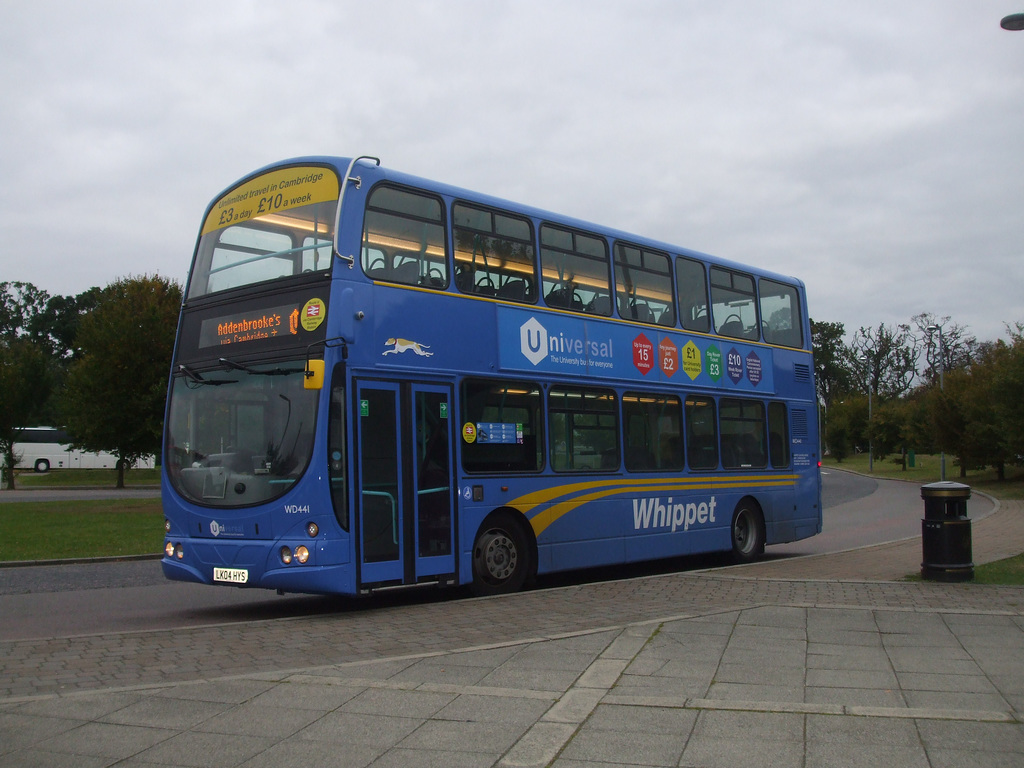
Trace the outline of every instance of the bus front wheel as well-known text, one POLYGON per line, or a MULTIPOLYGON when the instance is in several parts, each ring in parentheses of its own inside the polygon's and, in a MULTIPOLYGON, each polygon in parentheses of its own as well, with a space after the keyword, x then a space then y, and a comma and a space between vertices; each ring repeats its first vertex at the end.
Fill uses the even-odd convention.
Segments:
POLYGON ((744 499, 737 507, 733 515, 732 528, 732 550, 734 559, 741 563, 747 563, 756 560, 763 554, 765 546, 765 524, 761 511, 751 499, 744 499))
POLYGON ((473 550, 473 593, 482 596, 510 593, 521 589, 530 570, 531 552, 527 537, 518 522, 508 514, 495 514, 485 520, 475 540, 473 550))

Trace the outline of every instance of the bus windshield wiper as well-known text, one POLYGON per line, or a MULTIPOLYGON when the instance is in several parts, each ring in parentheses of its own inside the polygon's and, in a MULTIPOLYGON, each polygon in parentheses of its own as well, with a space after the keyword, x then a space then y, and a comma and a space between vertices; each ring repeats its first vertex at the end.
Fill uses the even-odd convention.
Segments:
POLYGON ((194 383, 200 385, 206 385, 217 386, 230 383, 237 383, 237 380, 221 379, 209 379, 205 378, 184 364, 178 364, 179 371, 189 378, 194 383))
POLYGON ((304 372, 304 368, 292 368, 286 369, 278 367, 278 368, 266 370, 261 370, 220 357, 219 362, 227 367, 237 370, 240 370, 252 375, 278 376, 304 372))

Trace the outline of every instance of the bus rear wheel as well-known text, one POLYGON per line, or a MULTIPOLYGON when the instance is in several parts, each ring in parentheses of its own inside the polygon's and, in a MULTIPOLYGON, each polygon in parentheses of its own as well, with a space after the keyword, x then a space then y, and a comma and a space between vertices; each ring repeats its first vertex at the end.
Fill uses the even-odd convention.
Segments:
POLYGON ((765 524, 761 511, 753 501, 745 498, 737 507, 733 515, 732 528, 732 549, 733 557, 737 562, 744 563, 755 561, 763 554, 765 546, 765 524))
POLYGON ((485 520, 475 540, 473 550, 473 581, 472 588, 475 595, 482 596, 511 593, 521 589, 530 570, 531 552, 528 540, 521 526, 509 514, 495 514, 485 520))
POLYGON ((50 464, 48 460, 44 459, 40 459, 35 462, 34 467, 34 471, 37 473, 43 473, 48 472, 50 468, 50 464))

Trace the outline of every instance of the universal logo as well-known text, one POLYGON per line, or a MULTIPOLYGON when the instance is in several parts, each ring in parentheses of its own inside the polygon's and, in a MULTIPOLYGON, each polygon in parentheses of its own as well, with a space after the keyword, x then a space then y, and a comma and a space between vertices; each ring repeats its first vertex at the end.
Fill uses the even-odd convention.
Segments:
POLYGON ((590 364, 600 367, 610 367, 613 356, 613 345, 611 337, 603 341, 586 339, 584 333, 578 338, 559 331, 558 335, 550 332, 534 317, 532 317, 520 327, 521 352, 534 366, 538 365, 550 355, 552 362, 561 364, 586 365, 589 359, 590 364))
POLYGON ((211 534, 215 537, 222 535, 229 536, 243 536, 244 532, 240 526, 227 526, 219 523, 219 522, 215 520, 210 522, 209 529, 211 534))
POLYGON ((548 335, 546 330, 535 317, 531 317, 527 322, 522 325, 520 330, 521 344, 521 350, 524 356, 535 366, 548 356, 548 335))

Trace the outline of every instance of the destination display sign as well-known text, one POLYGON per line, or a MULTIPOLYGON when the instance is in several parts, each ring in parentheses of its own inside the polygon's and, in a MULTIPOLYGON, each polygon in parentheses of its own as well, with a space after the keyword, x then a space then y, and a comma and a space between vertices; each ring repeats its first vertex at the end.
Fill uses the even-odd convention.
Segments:
POLYGON ((291 304, 234 313, 205 320, 201 323, 198 347, 222 346, 230 344, 245 344, 273 338, 283 334, 298 335, 300 329, 314 331, 323 322, 326 312, 325 304, 320 298, 312 298, 301 307, 291 304))
POLYGON ((259 354, 294 348, 303 348, 326 337, 327 285, 305 288, 284 293, 247 299, 227 307, 223 305, 184 310, 177 357, 179 362, 196 363, 225 356, 232 358, 240 354, 259 354))

